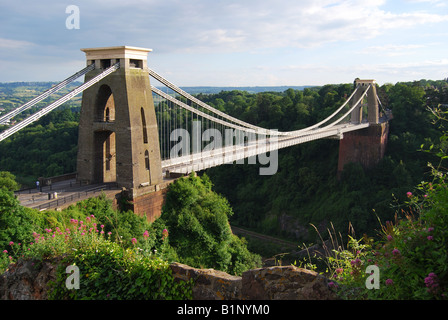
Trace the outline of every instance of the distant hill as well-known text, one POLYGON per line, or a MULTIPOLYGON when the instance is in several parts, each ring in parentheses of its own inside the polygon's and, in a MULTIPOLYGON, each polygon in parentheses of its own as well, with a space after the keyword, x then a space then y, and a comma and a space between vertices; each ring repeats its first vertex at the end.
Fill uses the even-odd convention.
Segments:
MULTIPOLYGON (((0 114, 17 107, 29 101, 58 83, 59 82, 0 82, 0 114)), ((236 87, 238 86, 228 87, 200 86, 193 86, 189 87, 180 87, 185 91, 192 95, 201 94, 217 94, 223 91, 245 91, 252 94, 263 92, 283 92, 290 88, 296 90, 303 90, 314 86, 254 86, 236 87)), ((83 83, 81 82, 75 81, 51 97, 38 104, 37 106, 41 107, 69 92, 83 83)), ((80 93, 70 101, 70 105, 80 106, 82 97, 80 93)), ((174 93, 173 91, 164 87, 160 87, 161 90, 170 94, 174 93)))
POLYGON ((303 90, 306 88, 315 87, 313 86, 258 86, 236 87, 217 87, 199 86, 197 87, 181 87, 181 89, 191 94, 196 94, 200 93, 207 94, 214 94, 218 93, 222 91, 234 91, 232 90, 246 91, 250 93, 269 92, 283 92, 290 88, 296 90, 303 90))

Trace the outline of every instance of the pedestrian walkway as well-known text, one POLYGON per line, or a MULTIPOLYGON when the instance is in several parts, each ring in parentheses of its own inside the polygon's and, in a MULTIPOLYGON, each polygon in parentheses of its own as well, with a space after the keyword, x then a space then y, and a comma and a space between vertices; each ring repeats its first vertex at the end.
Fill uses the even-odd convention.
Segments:
POLYGON ((112 197, 122 190, 117 187, 116 183, 107 183, 91 185, 82 185, 74 179, 54 183, 49 186, 26 189, 15 192, 16 195, 22 206, 28 207, 40 210, 61 208, 60 209, 68 207, 69 205, 88 198, 97 196, 104 192, 109 196, 112 197))

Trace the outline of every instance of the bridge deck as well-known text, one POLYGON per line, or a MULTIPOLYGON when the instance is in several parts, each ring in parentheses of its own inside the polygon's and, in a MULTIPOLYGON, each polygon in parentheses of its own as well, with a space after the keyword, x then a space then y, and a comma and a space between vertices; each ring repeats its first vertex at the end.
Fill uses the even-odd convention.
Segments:
POLYGON ((22 206, 24 206, 40 210, 60 208, 65 208, 77 202, 88 198, 97 196, 104 192, 108 198, 114 198, 116 194, 120 193, 122 191, 113 183, 107 183, 91 185, 81 185, 74 179, 54 183, 50 186, 45 186, 40 189, 36 188, 22 190, 15 193, 22 206))

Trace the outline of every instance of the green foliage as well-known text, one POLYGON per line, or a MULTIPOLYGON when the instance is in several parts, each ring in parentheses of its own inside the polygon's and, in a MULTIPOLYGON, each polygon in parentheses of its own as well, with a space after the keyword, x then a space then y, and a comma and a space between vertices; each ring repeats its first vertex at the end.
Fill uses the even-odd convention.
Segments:
MULTIPOLYGON (((385 225, 381 224, 381 231, 379 241, 365 236, 360 240, 350 239, 347 249, 341 248, 334 250, 328 255, 326 262, 328 267, 327 272, 337 281, 331 285, 336 288, 340 295, 348 299, 374 299, 395 300, 402 299, 409 300, 448 299, 448 248, 447 244, 448 232, 448 186, 447 173, 442 164, 447 157, 447 136, 445 132, 437 145, 432 145, 425 151, 433 153, 440 158, 440 163, 436 166, 430 163, 429 166, 432 170, 432 180, 422 182, 416 187, 414 192, 406 191, 406 198, 397 208, 397 217, 395 223, 386 220, 385 225), (365 272, 368 265, 375 265, 379 267, 380 275, 380 287, 376 289, 366 289, 365 281, 371 280, 365 272)), ((445 120, 446 112, 433 112, 440 119, 445 120)))
POLYGON ((0 143, 0 167, 22 177, 33 177, 34 182, 38 177, 50 177, 72 172, 76 172, 76 158, 78 138, 78 129, 77 116, 69 109, 63 109, 54 111, 48 115, 54 118, 54 122, 48 121, 48 117, 44 117, 35 125, 26 127, 9 138, 0 143))
MULTIPOLYGON (((421 144, 431 144, 438 140, 441 131, 432 125, 435 116, 426 110, 427 106, 439 102, 448 103, 446 82, 421 81, 420 83, 407 83, 387 84, 377 88, 384 107, 391 109, 394 117, 390 122, 389 139, 384 158, 371 171, 356 164, 350 164, 345 168, 340 180, 336 177, 339 149, 339 142, 335 140, 321 140, 279 150, 278 155, 278 172, 272 176, 259 176, 259 165, 232 165, 213 168, 206 170, 217 192, 225 196, 232 206, 235 214, 229 218, 232 224, 262 232, 268 230, 271 235, 285 236, 300 242, 315 242, 316 236, 312 233, 303 233, 299 240, 294 233, 288 231, 271 217, 285 215, 292 218, 302 226, 326 224, 330 221, 347 236, 346 225, 351 222, 359 234, 368 233, 377 220, 376 215, 383 220, 391 220, 395 213, 391 203, 395 197, 400 201, 404 201, 406 192, 428 177, 427 163, 436 161, 433 154, 417 152, 421 144), (268 227, 268 220, 273 222, 268 227)), ((261 93, 256 95, 242 92, 226 92, 204 96, 205 102, 218 103, 229 114, 257 125, 265 125, 282 130, 295 130, 314 124, 328 116, 343 103, 353 90, 352 85, 342 84, 302 90, 288 90, 282 93, 261 93), (265 116, 276 113, 282 114, 281 118, 265 116)))
POLYGON ((2 190, 2 213, 15 213, 4 220, 7 229, 1 235, 3 251, 0 255, 0 270, 4 270, 18 259, 32 259, 38 262, 44 259, 55 262, 59 267, 57 277, 50 295, 51 299, 185 299, 191 299, 192 282, 175 282, 168 264, 177 255, 168 243, 166 230, 157 230, 165 225, 159 223, 153 226, 142 222, 135 214, 117 212, 115 217, 106 215, 110 212, 109 202, 101 198, 79 203, 79 211, 74 207, 61 212, 44 212, 34 225, 26 224, 26 220, 41 214, 33 210, 24 210, 8 192, 2 190), (66 276, 65 269, 66 265, 75 265, 79 267, 81 275, 80 290, 68 290, 65 285, 66 276), (142 233, 127 241, 127 237, 114 236, 100 220, 116 222, 121 227, 111 224, 113 230, 117 232, 142 233), (92 214, 86 214, 83 210, 98 213, 99 219, 92 214), (22 239, 17 242, 9 239, 22 239), (149 227, 143 231, 142 227, 149 227))
POLYGON ((0 171, 0 188, 6 188, 6 190, 13 191, 19 190, 20 189, 20 185, 21 184, 17 183, 16 178, 13 174, 7 171, 0 171))
POLYGON ((211 182, 207 176, 197 177, 192 174, 187 178, 177 179, 170 187, 161 218, 165 222, 170 234, 169 240, 171 245, 176 251, 181 261, 194 267, 214 268, 231 273, 236 274, 258 265, 260 261, 259 257, 249 252, 243 242, 232 234, 227 218, 232 215, 232 210, 225 198, 213 192, 211 182))
POLYGON ((10 242, 17 243, 29 243, 32 239, 31 233, 42 223, 42 219, 36 211, 25 208, 21 206, 18 200, 14 197, 13 193, 4 189, 0 189, 0 248, 4 248, 6 251, 10 242))

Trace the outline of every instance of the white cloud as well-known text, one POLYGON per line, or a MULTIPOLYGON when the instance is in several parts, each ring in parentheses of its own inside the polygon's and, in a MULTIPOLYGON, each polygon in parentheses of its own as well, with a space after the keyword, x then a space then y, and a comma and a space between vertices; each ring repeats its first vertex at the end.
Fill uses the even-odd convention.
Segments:
POLYGON ((416 49, 425 48, 435 44, 425 44, 427 45, 419 44, 411 44, 403 45, 389 44, 379 46, 371 46, 364 49, 357 53, 364 54, 373 54, 375 55, 380 54, 384 56, 392 57, 397 56, 410 55, 414 53, 416 49))
POLYGON ((300 47, 303 48, 320 46, 324 44, 339 41, 354 41, 374 38, 390 31, 418 26, 433 23, 448 21, 448 16, 435 13, 414 12, 400 13, 388 12, 380 8, 386 1, 355 1, 345 0, 336 2, 332 0, 310 1, 280 1, 267 0, 251 3, 235 3, 225 6, 219 1, 219 5, 209 4, 215 8, 198 8, 208 12, 197 12, 202 20, 190 24, 179 30, 180 33, 187 33, 186 39, 191 42, 186 44, 190 53, 196 46, 202 50, 206 45, 211 50, 243 50, 258 48, 300 47), (204 31, 202 21, 207 21, 208 28, 204 31))
POLYGON ((15 40, 3 38, 0 38, 0 49, 23 49, 35 45, 32 43, 27 41, 15 40))
MULTIPOLYGON (((0 58, 4 61, 39 61, 43 66, 45 57, 52 61, 58 58, 83 60, 84 56, 78 48, 120 45, 145 46, 155 50, 149 57, 152 66, 175 71, 172 81, 180 85, 195 82, 201 84, 229 82, 237 82, 243 85, 256 81, 264 81, 297 83, 298 73, 303 73, 303 83, 309 83, 306 79, 326 81, 332 71, 336 77, 352 78, 351 69, 355 74, 364 70, 358 66, 365 62, 366 54, 377 54, 373 60, 377 65, 365 70, 366 75, 375 74, 375 66, 388 73, 387 67, 394 68, 393 62, 414 61, 442 61, 447 48, 446 28, 448 20, 448 12, 437 7, 445 1, 433 0, 404 0, 408 4, 399 7, 391 0, 219 0, 132 0, 128 1, 116 0, 75 1, 80 8, 81 30, 66 30, 65 25, 65 3, 55 4, 47 0, 38 1, 25 0, 19 6, 14 2, 5 2, 0 13, 2 24, 0 31, 0 58), (288 77, 284 76, 289 71, 280 69, 285 65, 304 63, 288 77), (14 48, 32 59, 24 59, 13 56, 14 48), (266 66, 267 70, 256 71, 258 65, 266 66), (334 64, 342 65, 341 69, 335 69, 334 64)), ((12 76, 3 71, 0 75, 6 81, 12 76)), ((406 65, 395 68, 407 73, 406 65)), ((438 69, 425 62, 425 68, 438 69)))
POLYGON ((445 0, 405 0, 406 2, 411 3, 428 3, 437 7, 443 7, 447 6, 447 4, 445 0))

